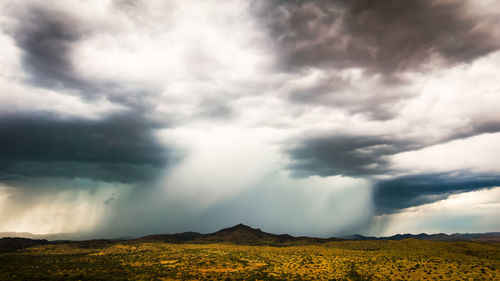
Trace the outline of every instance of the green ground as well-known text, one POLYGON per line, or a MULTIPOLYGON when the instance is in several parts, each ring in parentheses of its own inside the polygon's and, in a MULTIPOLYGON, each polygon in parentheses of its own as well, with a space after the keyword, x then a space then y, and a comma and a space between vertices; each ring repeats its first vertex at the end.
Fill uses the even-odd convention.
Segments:
POLYGON ((400 241, 341 241, 315 245, 278 247, 264 246, 246 246, 226 244, 177 244, 133 242, 124 242, 101 248, 84 249, 74 245, 65 244, 37 246, 16 252, 0 254, 0 280, 44 280, 48 279, 71 280, 108 280, 112 279, 149 280, 337 280, 500 280, 500 243, 458 242, 437 242, 408 239, 400 241))

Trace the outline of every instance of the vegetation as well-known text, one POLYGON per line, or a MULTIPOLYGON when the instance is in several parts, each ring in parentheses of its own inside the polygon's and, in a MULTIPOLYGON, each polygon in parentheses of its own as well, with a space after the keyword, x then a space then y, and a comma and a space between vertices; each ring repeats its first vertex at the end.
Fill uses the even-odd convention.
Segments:
POLYGON ((83 247, 79 244, 71 243, 40 245, 8 253, 0 253, 0 280, 38 280, 42 279, 67 280, 259 280, 500 280, 500 243, 462 242, 442 242, 407 239, 399 241, 335 241, 319 244, 292 246, 238 245, 227 243, 205 244, 175 244, 160 242, 129 241, 111 244, 97 244, 93 247, 83 247))

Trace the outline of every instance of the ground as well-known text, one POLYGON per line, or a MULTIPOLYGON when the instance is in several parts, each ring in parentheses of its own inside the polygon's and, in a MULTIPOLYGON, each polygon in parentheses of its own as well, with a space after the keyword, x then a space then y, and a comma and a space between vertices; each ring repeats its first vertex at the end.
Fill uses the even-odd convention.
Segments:
POLYGON ((338 241, 320 244, 276 247, 277 246, 250 246, 227 244, 171 244, 159 242, 123 242, 101 247, 84 248, 80 245, 64 244, 36 246, 15 252, 0 254, 0 280, 44 280, 48 279, 69 280, 174 280, 500 280, 500 243, 458 242, 442 242, 409 239, 400 241, 338 241))

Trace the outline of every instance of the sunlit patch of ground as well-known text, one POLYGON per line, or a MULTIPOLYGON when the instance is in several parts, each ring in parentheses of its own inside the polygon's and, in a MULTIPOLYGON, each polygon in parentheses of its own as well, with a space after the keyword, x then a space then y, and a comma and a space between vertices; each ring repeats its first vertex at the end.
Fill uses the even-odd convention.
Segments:
POLYGON ((73 280, 123 279, 136 280, 321 280, 500 280, 500 243, 456 242, 436 242, 409 239, 401 241, 338 241, 325 244, 281 247, 261 246, 248 246, 225 244, 180 244, 125 242, 103 248, 85 249, 66 244, 38 246, 13 253, 0 254, 0 280, 56 279, 73 280))

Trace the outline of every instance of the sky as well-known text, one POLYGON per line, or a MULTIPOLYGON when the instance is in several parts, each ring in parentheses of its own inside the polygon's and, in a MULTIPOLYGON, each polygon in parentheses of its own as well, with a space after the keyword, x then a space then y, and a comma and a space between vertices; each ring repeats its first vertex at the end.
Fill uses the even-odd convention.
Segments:
POLYGON ((492 0, 352 1, 217 0, 195 1, 95 0, 77 1, 5 0, 0 2, 0 219, 0 232, 60 233, 77 238, 135 237, 148 234, 196 231, 205 233, 242 223, 273 233, 327 237, 357 233, 380 236, 404 233, 500 232, 500 2, 492 0))

